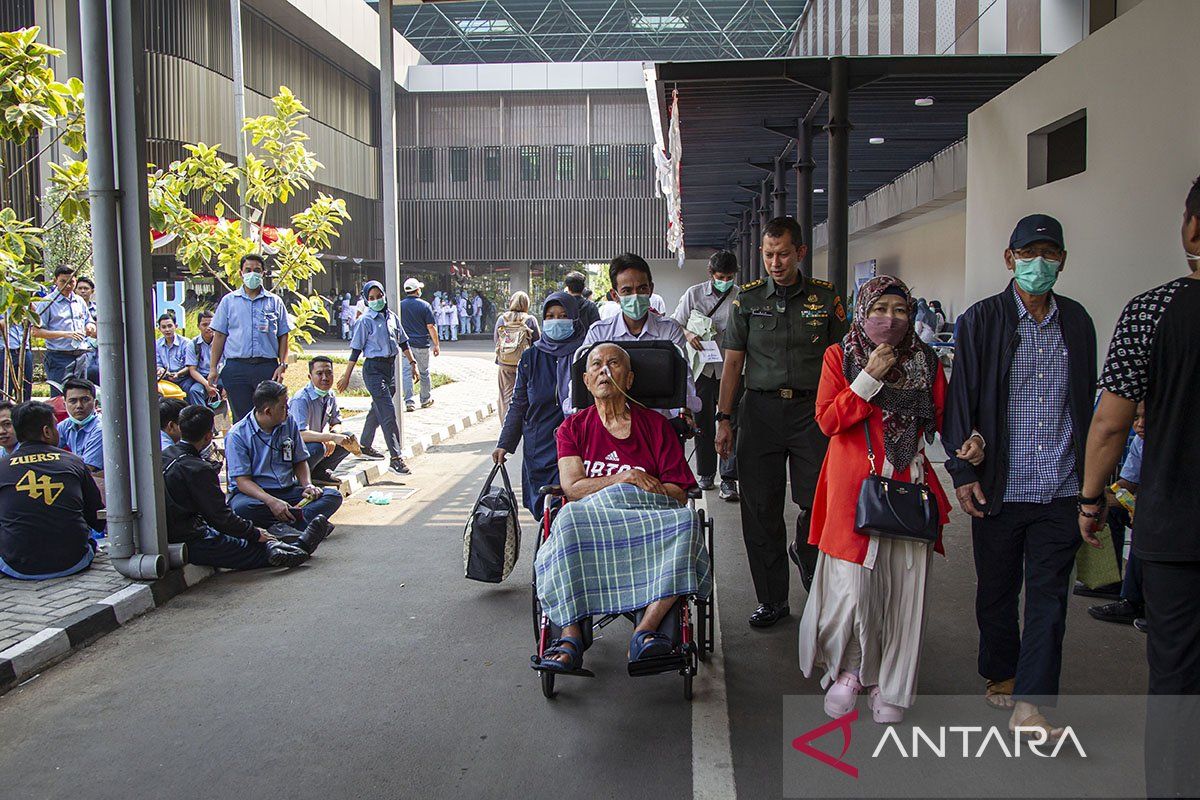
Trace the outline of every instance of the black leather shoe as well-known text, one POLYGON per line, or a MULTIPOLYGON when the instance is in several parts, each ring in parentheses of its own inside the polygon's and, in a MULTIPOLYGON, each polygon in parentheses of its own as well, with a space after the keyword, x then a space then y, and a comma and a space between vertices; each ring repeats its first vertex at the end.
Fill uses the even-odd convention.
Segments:
POLYGON ((749 619, 749 623, 752 627, 761 628, 769 627, 790 615, 790 609, 788 605, 777 605, 766 603, 759 606, 749 619))
POLYGON ((332 526, 324 515, 317 515, 300 535, 297 541, 298 546, 310 555, 315 552, 320 543, 327 537, 332 530, 332 526))
POLYGON ((705 492, 715 488, 714 477, 712 476, 701 476, 697 479, 698 487, 705 492))
POLYGON ((331 487, 335 488, 340 486, 340 481, 327 471, 323 471, 318 473, 314 473, 311 477, 311 481, 314 485, 324 487, 331 487))
POLYGON ((815 575, 815 554, 801 553, 799 547, 798 542, 794 541, 788 545, 787 550, 789 557, 798 568, 802 584, 806 592, 809 592, 815 575))
POLYGON ((1122 599, 1115 602, 1101 605, 1091 606, 1088 610, 1089 615, 1098 620, 1128 625, 1133 624, 1136 619, 1143 616, 1145 611, 1127 600, 1122 599))
POLYGON ((268 543, 268 563, 274 567, 295 567, 306 562, 311 555, 299 546, 281 541, 273 541, 268 543))
POLYGON ((1077 596, 1092 597, 1117 601, 1120 597, 1121 583, 1118 582, 1091 589, 1087 587, 1082 583, 1077 581, 1072 592, 1077 596))
POLYGON ((362 457, 373 460, 381 460, 387 457, 384 454, 371 447, 365 446, 361 446, 362 457))

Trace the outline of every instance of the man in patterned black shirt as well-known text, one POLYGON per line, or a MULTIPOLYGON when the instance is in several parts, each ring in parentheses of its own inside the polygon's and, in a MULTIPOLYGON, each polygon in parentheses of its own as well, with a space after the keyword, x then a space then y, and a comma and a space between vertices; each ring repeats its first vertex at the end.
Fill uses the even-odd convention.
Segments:
POLYGON ((1012 709, 1010 726, 1041 727, 1053 739, 1063 734, 1040 713, 1041 706, 1053 706, 1058 693, 1071 573, 1079 546, 1076 524, 1076 501, 1083 461, 1083 448, 1095 393, 1096 347, 1094 324, 1080 303, 1051 291, 1067 257, 1061 223, 1048 215, 1036 214, 1020 220, 1013 232, 1003 259, 1015 278, 1003 292, 974 304, 959 318, 954 374, 947 393, 943 440, 949 457, 947 463, 961 508, 970 515, 977 582, 976 615, 980 635, 978 669, 987 682, 986 701, 995 708, 1012 709), (1025 591, 1023 627, 1018 613, 1022 583, 1025 591))
POLYGON ((1148 796, 1200 796, 1200 763, 1195 756, 1196 741, 1200 738, 1200 495, 1195 488, 1200 469, 1200 419, 1193 410, 1200 391, 1200 204, 1200 178, 1187 195, 1181 241, 1191 272, 1131 299, 1118 320, 1100 382, 1103 390, 1087 443, 1086 465, 1079 503, 1079 527, 1085 543, 1099 547, 1094 531, 1104 522, 1104 486, 1115 467, 1138 402, 1145 402, 1145 443, 1133 551, 1141 561, 1148 636, 1149 694, 1145 763, 1148 796))

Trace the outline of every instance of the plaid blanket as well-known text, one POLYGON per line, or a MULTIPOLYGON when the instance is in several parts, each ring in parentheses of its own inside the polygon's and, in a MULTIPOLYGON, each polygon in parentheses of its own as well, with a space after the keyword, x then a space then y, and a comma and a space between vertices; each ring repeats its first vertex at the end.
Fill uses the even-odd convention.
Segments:
POLYGON ((618 483, 563 507, 554 522, 550 537, 539 549, 534 565, 539 599, 550 619, 557 625, 567 625, 586 616, 634 611, 662 598, 691 594, 708 597, 712 586, 711 565, 695 513, 663 495, 649 493, 630 484, 618 483))

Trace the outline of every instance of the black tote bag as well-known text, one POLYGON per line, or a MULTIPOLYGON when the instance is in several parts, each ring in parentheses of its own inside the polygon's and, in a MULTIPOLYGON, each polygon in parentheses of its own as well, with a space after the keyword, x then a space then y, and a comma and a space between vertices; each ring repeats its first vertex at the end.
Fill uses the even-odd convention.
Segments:
POLYGON ((494 584, 501 582, 509 576, 517 561, 520 545, 520 529, 518 521, 518 506, 504 464, 498 463, 492 469, 476 502, 464 530, 463 550, 465 578, 494 584), (502 476, 502 487, 493 486, 497 471, 502 476))

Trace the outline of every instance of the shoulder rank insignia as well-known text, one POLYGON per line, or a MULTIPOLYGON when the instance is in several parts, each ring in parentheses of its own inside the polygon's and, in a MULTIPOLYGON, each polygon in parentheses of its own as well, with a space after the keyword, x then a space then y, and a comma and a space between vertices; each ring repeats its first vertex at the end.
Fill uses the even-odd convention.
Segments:
POLYGON ((751 282, 741 285, 740 289, 743 291, 752 289, 756 288, 765 284, 765 279, 760 278, 751 282))
POLYGON ((832 283, 821 279, 809 278, 809 282, 815 285, 826 289, 833 290, 835 288, 832 283))
POLYGON ((842 302, 840 296, 835 296, 835 302, 834 313, 839 321, 845 321, 846 317, 846 312, 842 302))

